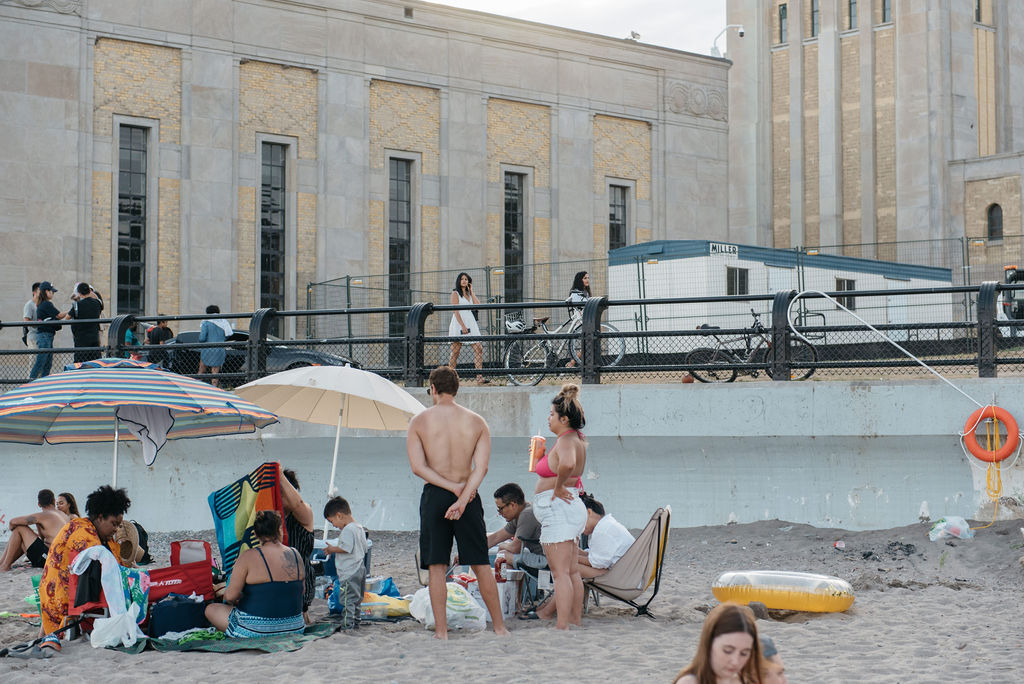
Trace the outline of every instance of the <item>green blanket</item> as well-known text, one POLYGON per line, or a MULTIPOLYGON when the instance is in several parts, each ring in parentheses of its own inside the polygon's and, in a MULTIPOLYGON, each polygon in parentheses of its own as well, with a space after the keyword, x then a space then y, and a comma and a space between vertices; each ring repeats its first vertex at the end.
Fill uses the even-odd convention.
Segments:
POLYGON ((147 644, 159 651, 206 651, 224 653, 245 650, 257 650, 269 653, 292 651, 298 650, 307 642, 327 637, 341 628, 341 623, 321 622, 306 627, 304 634, 292 634, 252 638, 223 638, 216 640, 193 640, 181 643, 171 640, 157 638, 140 640, 131 647, 117 647, 116 650, 137 654, 146 649, 147 644))

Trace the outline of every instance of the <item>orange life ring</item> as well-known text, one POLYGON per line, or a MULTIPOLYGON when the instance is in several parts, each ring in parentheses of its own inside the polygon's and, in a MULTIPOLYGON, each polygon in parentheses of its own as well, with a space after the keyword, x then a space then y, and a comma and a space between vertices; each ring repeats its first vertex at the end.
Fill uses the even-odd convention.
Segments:
POLYGON ((1010 413, 998 406, 987 406, 977 410, 969 416, 964 427, 964 437, 966 447, 971 454, 980 460, 991 463, 1003 461, 1015 452, 1018 446, 1020 439, 1017 423, 1010 413), (1007 431, 1006 441, 998 450, 992 451, 981 444, 975 431, 981 420, 994 419, 1005 424, 1007 431))

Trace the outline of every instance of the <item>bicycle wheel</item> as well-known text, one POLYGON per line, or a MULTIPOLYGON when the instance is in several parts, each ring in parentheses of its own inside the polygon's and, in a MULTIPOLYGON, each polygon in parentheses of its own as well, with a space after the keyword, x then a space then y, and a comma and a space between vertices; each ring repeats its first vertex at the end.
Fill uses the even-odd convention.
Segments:
POLYGON ((515 341, 510 344, 505 354, 505 367, 510 370, 531 370, 535 372, 509 373, 509 380, 515 385, 524 386, 536 385, 543 378, 547 360, 547 351, 543 343, 534 343, 527 348, 528 341, 515 341))
MULTIPOLYGON (((814 364, 817 360, 817 355, 816 350, 813 346, 798 338, 791 339, 790 355, 792 363, 805 364, 814 364)), ((812 376, 816 369, 812 366, 805 368, 791 368, 790 375, 790 380, 804 380, 812 376)), ((766 371, 767 376, 772 378, 772 371, 770 366, 766 371)))
MULTIPOLYGON (((613 338, 601 338, 600 343, 600 356, 599 365, 604 367, 617 365, 623 360, 625 348, 625 339, 618 337, 613 338)), ((578 365, 582 365, 582 338, 570 338, 569 343, 569 353, 578 365)), ((617 328, 609 324, 602 323, 601 328, 602 334, 619 332, 617 328)), ((579 325, 572 331, 578 333, 580 329, 579 325)))
POLYGON ((719 349, 705 348, 698 348, 688 354, 685 360, 686 365, 690 366, 690 374, 698 380, 705 383, 723 383, 735 381, 738 372, 734 369, 721 370, 707 369, 698 369, 699 366, 718 365, 733 363, 733 359, 725 352, 719 349))

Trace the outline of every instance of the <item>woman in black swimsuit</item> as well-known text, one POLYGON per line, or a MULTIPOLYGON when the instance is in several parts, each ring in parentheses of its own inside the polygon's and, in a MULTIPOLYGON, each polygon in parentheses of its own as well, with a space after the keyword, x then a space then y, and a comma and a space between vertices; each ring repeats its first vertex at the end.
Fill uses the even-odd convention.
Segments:
POLYGON ((255 518, 253 529, 260 542, 260 546, 243 552, 235 562, 223 604, 210 604, 205 610, 207 621, 230 637, 249 638, 303 632, 305 628, 302 609, 304 571, 298 552, 281 543, 282 518, 276 511, 259 511, 255 518))

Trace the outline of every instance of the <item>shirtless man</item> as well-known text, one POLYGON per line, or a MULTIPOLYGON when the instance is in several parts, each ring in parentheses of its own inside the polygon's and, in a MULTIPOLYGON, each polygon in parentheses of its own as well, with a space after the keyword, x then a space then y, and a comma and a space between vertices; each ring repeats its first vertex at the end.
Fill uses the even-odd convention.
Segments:
POLYGON ((481 596, 490 614, 495 634, 508 635, 503 622, 496 583, 489 561, 482 504, 476 492, 488 469, 490 454, 490 430, 482 417, 455 403, 459 382, 456 372, 447 366, 440 366, 429 373, 430 391, 434 405, 414 418, 410 423, 407 435, 407 453, 413 473, 425 481, 420 503, 420 567, 429 570, 429 592, 435 624, 435 639, 447 640, 446 604, 447 600, 446 573, 451 556, 453 535, 457 542, 460 561, 471 566, 476 575, 481 596))
POLYGON ((41 510, 39 513, 13 518, 9 524, 11 535, 0 562, 0 572, 10 571, 13 564, 25 553, 33 568, 43 568, 47 552, 53 539, 64 525, 69 521, 68 517, 56 509, 54 493, 46 488, 38 492, 37 502, 41 510), (32 530, 31 525, 36 526, 36 531, 32 530))

